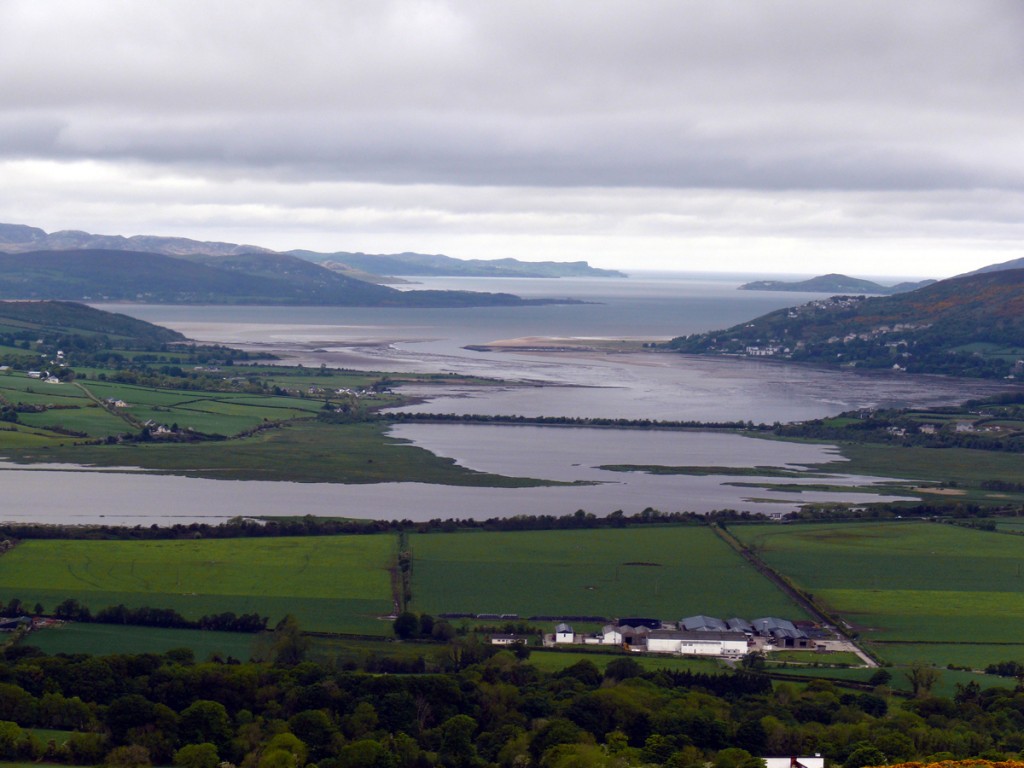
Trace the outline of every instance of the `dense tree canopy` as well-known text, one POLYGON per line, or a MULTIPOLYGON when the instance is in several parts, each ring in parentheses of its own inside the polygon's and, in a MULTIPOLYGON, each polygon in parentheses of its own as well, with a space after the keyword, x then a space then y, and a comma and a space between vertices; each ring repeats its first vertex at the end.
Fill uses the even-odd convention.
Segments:
POLYGON ((391 672, 418 674, 381 674, 289 657, 280 663, 195 663, 189 653, 93 656, 47 656, 25 646, 8 648, 0 665, 0 758, 12 760, 49 759, 75 764, 174 765, 184 768, 212 768, 223 760, 244 768, 426 767, 663 765, 676 767, 756 768, 758 756, 822 753, 834 764, 850 768, 904 760, 982 757, 999 760, 1017 757, 1024 747, 1024 692, 1012 687, 982 690, 976 685, 960 686, 952 699, 935 697, 923 683, 914 699, 894 698, 881 675, 875 690, 849 690, 823 679, 803 686, 771 681, 761 673, 744 670, 714 674, 644 670, 631 656, 621 656, 602 670, 588 658, 548 674, 511 653, 457 638, 445 658, 449 671, 425 674, 423 662, 394 663, 391 672), (41 727, 77 731, 65 744, 44 743, 26 730, 41 727))

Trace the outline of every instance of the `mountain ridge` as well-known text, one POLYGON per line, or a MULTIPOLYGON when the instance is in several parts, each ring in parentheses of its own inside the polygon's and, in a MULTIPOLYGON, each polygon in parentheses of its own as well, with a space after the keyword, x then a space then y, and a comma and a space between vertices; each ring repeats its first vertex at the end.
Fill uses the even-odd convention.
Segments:
POLYGON ((296 257, 325 267, 337 272, 354 271, 370 276, 378 275, 508 277, 564 277, 573 276, 626 277, 622 272, 591 267, 585 261, 567 262, 526 262, 511 258, 491 260, 479 259, 459 259, 439 254, 430 255, 411 252, 379 255, 341 251, 328 253, 302 249, 278 251, 259 246, 215 241, 201 241, 183 237, 99 235, 77 230, 62 230, 48 233, 43 229, 26 225, 0 223, 0 253, 63 250, 115 250, 151 253, 181 257, 234 257, 256 253, 296 257))

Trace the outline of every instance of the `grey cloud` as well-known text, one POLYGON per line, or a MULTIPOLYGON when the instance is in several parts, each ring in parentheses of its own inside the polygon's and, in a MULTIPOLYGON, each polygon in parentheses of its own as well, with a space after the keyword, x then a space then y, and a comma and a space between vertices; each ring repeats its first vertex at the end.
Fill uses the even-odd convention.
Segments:
POLYGON ((1015 2, 809 2, 567 2, 563 3, 325 2, 112 3, 94 2, 14 2, 0 6, 0 67, 23 74, 0 82, 0 155, 137 160, 244 174, 272 169, 286 178, 481 185, 724 187, 771 189, 915 189, 990 186, 1020 188, 1024 179, 1024 161, 1006 156, 1023 117, 1024 13, 1015 2))

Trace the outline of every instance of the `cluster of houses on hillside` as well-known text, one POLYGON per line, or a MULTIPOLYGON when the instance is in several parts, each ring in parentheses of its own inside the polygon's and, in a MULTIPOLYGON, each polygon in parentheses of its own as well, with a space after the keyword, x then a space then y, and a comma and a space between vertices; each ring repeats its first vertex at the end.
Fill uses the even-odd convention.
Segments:
POLYGON ((741 618, 723 619, 701 615, 687 617, 676 623, 667 623, 657 619, 639 618, 620 619, 617 623, 604 626, 601 631, 593 634, 577 634, 569 624, 561 623, 556 626, 554 633, 544 637, 544 644, 551 646, 574 644, 619 646, 631 651, 738 658, 752 651, 769 651, 783 649, 818 650, 822 648, 817 641, 828 635, 810 623, 803 623, 799 626, 788 620, 775 617, 765 617, 748 621, 741 618))

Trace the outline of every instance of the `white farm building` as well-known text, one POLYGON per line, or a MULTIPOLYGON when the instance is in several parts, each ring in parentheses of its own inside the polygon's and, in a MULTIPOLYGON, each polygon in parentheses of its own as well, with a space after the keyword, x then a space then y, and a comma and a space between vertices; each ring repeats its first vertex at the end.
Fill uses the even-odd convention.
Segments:
POLYGON ((737 657, 742 656, 748 652, 748 644, 746 636, 741 633, 724 631, 652 630, 647 636, 647 651, 652 652, 696 655, 737 657))

